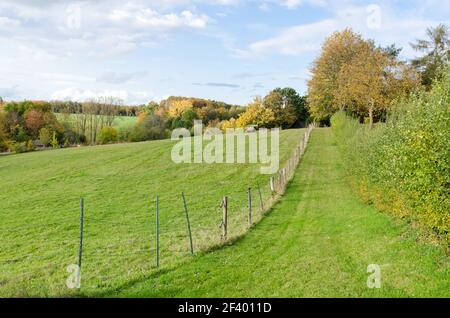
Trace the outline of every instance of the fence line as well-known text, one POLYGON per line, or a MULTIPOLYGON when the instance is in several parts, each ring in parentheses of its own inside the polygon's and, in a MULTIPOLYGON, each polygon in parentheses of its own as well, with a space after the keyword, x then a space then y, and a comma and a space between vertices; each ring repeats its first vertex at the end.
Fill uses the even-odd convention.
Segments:
MULTIPOLYGON (((213 246, 227 243, 229 240, 245 233, 252 225, 257 223, 273 206, 284 193, 288 186, 306 149, 307 144, 314 126, 310 124, 289 158, 276 174, 269 177, 266 184, 262 184, 258 181, 254 184, 248 185, 245 189, 227 191, 220 196, 216 191, 207 192, 202 194, 214 193, 217 198, 217 206, 213 207, 201 201, 205 206, 192 206, 189 210, 200 212, 208 211, 205 215, 212 216, 213 220, 203 218, 199 220, 190 218, 186 193, 182 192, 179 198, 169 198, 162 200, 160 196, 156 193, 156 200, 149 203, 149 207, 155 214, 155 233, 150 232, 152 220, 150 216, 141 215, 137 217, 130 218, 130 222, 120 222, 107 220, 89 216, 84 213, 85 208, 83 199, 80 200, 80 218, 79 245, 77 261, 80 272, 84 255, 89 263, 91 256, 123 256, 148 255, 155 253, 156 268, 161 267, 161 247, 165 253, 169 251, 174 240, 185 240, 189 252, 193 255, 195 251, 201 251, 213 246), (90 221, 117 226, 131 226, 143 225, 143 229, 150 229, 143 242, 151 241, 155 244, 153 248, 148 247, 128 251, 124 253, 117 253, 116 247, 123 247, 123 243, 101 249, 90 250, 89 241, 89 227, 90 221), (161 217, 164 213, 164 209, 161 210, 161 203, 179 203, 180 209, 184 214, 187 230, 174 230, 169 223, 161 225, 161 217), (209 236, 204 240, 200 240, 199 236, 209 236), (253 209, 254 205, 259 205, 259 209, 253 209), (82 251, 87 248, 85 255, 82 251), (88 230, 84 234, 86 225, 88 230), (210 235, 217 235, 215 238, 210 235), (169 244, 166 249, 165 244, 169 244)), ((60 225, 75 226, 74 218, 67 219, 74 223, 65 223, 66 219, 47 224, 25 226, 29 228, 39 226, 60 225)))

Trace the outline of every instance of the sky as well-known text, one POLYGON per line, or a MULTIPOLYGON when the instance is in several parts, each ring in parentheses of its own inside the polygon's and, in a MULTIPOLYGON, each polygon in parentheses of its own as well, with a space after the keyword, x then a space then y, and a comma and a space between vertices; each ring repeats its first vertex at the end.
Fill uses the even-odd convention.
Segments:
POLYGON ((0 0, 0 96, 5 100, 73 100, 82 101, 103 96, 113 96, 123 99, 126 104, 141 104, 160 100, 172 95, 206 98, 243 105, 277 87, 292 87, 302 94, 306 93, 310 67, 320 52, 321 44, 331 33, 348 27, 381 45, 394 43, 403 48, 401 58, 410 59, 417 55, 408 44, 425 36, 426 28, 443 23, 450 24, 450 0, 367 1, 303 0, 108 0, 83 1, 61 0, 0 0))

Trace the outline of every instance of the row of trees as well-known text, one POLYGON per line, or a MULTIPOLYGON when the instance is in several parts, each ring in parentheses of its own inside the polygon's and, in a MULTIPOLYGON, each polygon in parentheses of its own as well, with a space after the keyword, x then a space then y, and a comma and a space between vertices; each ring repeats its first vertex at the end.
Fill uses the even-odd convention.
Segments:
POLYGON ((49 103, 43 102, 37 102, 26 101, 22 102, 0 103, 0 150, 4 151, 8 150, 16 152, 20 152, 29 151, 40 145, 45 146, 51 145, 55 147, 65 142, 68 144, 73 142, 79 137, 74 131, 60 123, 52 111, 49 103))
POLYGON ((221 126, 222 129, 239 127, 246 127, 251 126, 268 128, 279 127, 286 128, 297 127, 301 127, 305 126, 308 116, 306 101, 306 97, 302 97, 293 88, 278 88, 273 90, 263 98, 257 97, 247 106, 245 111, 236 119, 231 119, 222 123, 221 126))
POLYGON ((194 120, 201 120, 205 126, 218 128, 224 130, 228 128, 245 127, 262 127, 267 128, 280 127, 287 128, 304 126, 308 118, 308 113, 306 103, 306 97, 301 97, 293 88, 277 88, 263 98, 258 97, 246 107, 242 107, 218 102, 200 99, 177 97, 172 97, 150 108, 139 116, 137 127, 129 135, 132 141, 154 139, 167 137, 172 129, 184 127, 191 130, 194 120))
POLYGON ((408 95, 423 84, 428 89, 441 68, 448 64, 450 60, 450 44, 448 26, 440 25, 434 29, 428 29, 429 40, 420 40, 411 46, 417 50, 425 52, 424 56, 413 60, 409 63, 399 59, 400 50, 394 45, 387 47, 376 46, 372 40, 366 40, 350 29, 334 33, 323 43, 321 55, 315 60, 311 71, 313 76, 308 83, 308 94, 309 110, 313 118, 318 121, 327 122, 335 112, 344 110, 356 117, 360 118, 361 122, 366 121, 372 125, 374 121, 384 120, 388 111, 392 108, 394 100, 408 95))
MULTIPOLYGON (((103 104, 103 107, 108 107, 110 108, 109 112, 113 113, 118 116, 136 117, 149 106, 145 105, 125 105, 121 99, 109 96, 111 97, 101 97, 90 101, 87 103, 96 103, 103 104)), ((85 112, 85 103, 74 101, 51 101, 50 103, 53 113, 64 113, 77 114, 85 112)))

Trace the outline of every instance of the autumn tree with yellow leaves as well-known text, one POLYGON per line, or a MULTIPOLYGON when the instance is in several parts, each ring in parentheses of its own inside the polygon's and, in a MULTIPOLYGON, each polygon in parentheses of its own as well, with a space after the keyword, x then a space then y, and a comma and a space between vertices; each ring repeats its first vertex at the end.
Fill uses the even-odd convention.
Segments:
POLYGON ((328 118, 337 111, 344 110, 362 119, 366 118, 371 126, 387 112, 391 105, 392 100, 409 93, 419 85, 419 77, 412 67, 398 60, 396 54, 391 54, 382 48, 376 47, 372 41, 364 40, 361 35, 354 33, 350 28, 343 31, 335 33, 324 42, 322 53, 315 62, 311 71, 313 75, 308 84, 308 98, 311 115, 317 120, 323 120, 328 118))

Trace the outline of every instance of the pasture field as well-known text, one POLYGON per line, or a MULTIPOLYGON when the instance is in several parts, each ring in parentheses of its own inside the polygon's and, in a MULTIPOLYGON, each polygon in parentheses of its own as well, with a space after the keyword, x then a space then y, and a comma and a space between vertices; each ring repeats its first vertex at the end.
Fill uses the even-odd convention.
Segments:
MULTIPOLYGON (((1 232, 0 251, 0 296, 77 296, 80 292, 66 288, 67 265, 77 263, 79 240, 79 201, 82 196, 85 201, 84 235, 81 291, 82 295, 92 295, 105 294, 131 282, 172 269, 191 259, 181 192, 186 194, 193 237, 194 249, 197 253, 214 247, 221 243, 219 226, 222 216, 219 204, 224 195, 229 195, 229 237, 235 238, 247 231, 247 188, 260 184, 264 201, 270 200, 269 176, 260 174, 259 165, 249 164, 174 164, 171 159, 171 149, 175 142, 168 140, 148 142, 64 149, 7 156, 0 159, 0 177, 1 183, 0 200, 1 232), (159 195, 161 243, 161 268, 155 269, 155 196, 159 195)), ((287 130, 280 133, 280 164, 288 159, 304 134, 304 130, 287 130)), ((255 197, 254 210, 254 222, 262 217, 255 197)))
POLYGON ((242 239, 230 246, 196 257, 182 266, 126 284, 119 289, 98 295, 109 297, 326 297, 450 297, 450 260, 441 248, 419 241, 416 233, 407 222, 382 213, 360 201, 348 186, 335 138, 330 129, 317 128, 313 131, 307 150, 285 194, 266 217, 242 239), (367 269, 371 263, 380 267, 380 288, 369 288, 367 283, 374 271, 367 269))

